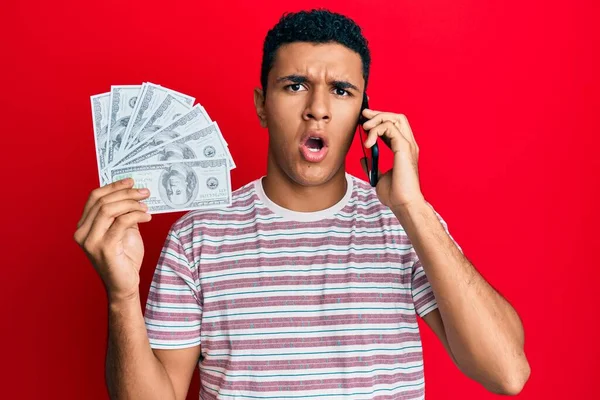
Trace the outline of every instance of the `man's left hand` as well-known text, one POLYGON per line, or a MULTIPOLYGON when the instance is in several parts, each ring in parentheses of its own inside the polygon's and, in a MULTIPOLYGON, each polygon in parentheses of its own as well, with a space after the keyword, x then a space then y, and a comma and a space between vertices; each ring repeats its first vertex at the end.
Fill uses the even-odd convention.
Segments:
POLYGON ((418 169, 418 163, 419 149, 408 121, 405 115, 365 109, 362 114, 369 120, 362 125, 367 133, 367 138, 364 144, 367 149, 373 146, 379 135, 394 153, 393 168, 380 176, 376 188, 377 195, 382 203, 393 210, 399 210, 414 204, 421 203, 425 201, 420 188, 418 169))

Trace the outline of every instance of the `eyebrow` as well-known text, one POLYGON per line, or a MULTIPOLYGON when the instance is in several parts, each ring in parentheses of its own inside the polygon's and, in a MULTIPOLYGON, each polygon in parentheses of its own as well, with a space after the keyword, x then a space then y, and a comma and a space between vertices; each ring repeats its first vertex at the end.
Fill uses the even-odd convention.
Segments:
MULTIPOLYGON (((289 81, 295 84, 300 84, 304 83, 308 81, 307 77, 303 75, 293 74, 284 76, 277 79, 278 83, 285 81, 289 81)), ((337 80, 332 81, 332 85, 337 88, 346 89, 353 89, 357 91, 360 91, 358 87, 347 81, 337 80)))

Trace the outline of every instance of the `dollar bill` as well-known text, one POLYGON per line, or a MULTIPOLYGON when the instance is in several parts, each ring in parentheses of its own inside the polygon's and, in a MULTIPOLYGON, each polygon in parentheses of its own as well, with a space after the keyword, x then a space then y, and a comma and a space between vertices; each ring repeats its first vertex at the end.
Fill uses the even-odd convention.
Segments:
POLYGON ((119 154, 125 153, 126 149, 131 148, 137 135, 145 123, 159 107, 164 99, 169 94, 173 95, 177 99, 191 107, 196 99, 187 95, 159 85, 149 82, 145 82, 142 86, 140 93, 139 100, 136 105, 124 134, 124 138, 121 142, 121 146, 119 150, 119 154))
MULTIPOLYGON (((136 137, 132 139, 131 146, 134 147, 152 137, 155 132, 168 125, 189 111, 192 107, 189 105, 180 101, 174 96, 168 93, 159 106, 143 125, 136 137)), ((115 165, 114 161, 111 165, 115 165)))
POLYGON ((220 159, 188 161, 182 162, 168 162, 117 167, 111 169, 111 180, 115 181, 127 178, 133 178, 135 188, 147 188, 150 192, 150 197, 143 201, 148 205, 148 212, 152 214, 200 209, 219 208, 231 205, 231 189, 230 172, 227 165, 227 158, 220 159))
POLYGON ((107 130, 108 134, 105 165, 112 165, 115 157, 120 147, 124 132, 128 124, 140 93, 141 85, 121 85, 119 86, 111 86, 110 99, 109 121, 107 130))
POLYGON ((108 178, 106 175, 106 165, 105 160, 108 135, 109 108, 110 96, 110 92, 95 95, 90 98, 91 102, 93 126, 95 146, 98 170, 100 185, 103 186, 107 183, 108 178))
POLYGON ((178 138, 172 139, 149 151, 129 161, 126 165, 137 165, 145 163, 155 163, 165 161, 188 160, 207 160, 219 158, 227 158, 229 170, 235 168, 235 164, 222 140, 222 135, 217 123, 213 121, 210 125, 203 127, 178 138))
POLYGON ((231 154, 227 143, 222 135, 221 134, 221 138, 222 138, 225 145, 225 150, 227 154, 230 167, 230 169, 235 169, 236 167, 236 165, 231 154))
POLYGON ((159 147, 163 144, 175 138, 180 137, 206 126, 211 123, 211 119, 201 105, 198 104, 190 110, 172 123, 150 135, 142 142, 132 149, 128 151, 126 155, 114 165, 120 165, 131 164, 130 161, 138 157, 159 147))

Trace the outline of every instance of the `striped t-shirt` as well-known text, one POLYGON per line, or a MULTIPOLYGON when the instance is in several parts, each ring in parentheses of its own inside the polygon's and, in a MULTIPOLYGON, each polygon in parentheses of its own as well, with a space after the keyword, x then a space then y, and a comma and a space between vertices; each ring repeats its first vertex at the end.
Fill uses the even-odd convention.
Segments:
MULTIPOLYGON (((433 292, 408 237, 394 214, 378 200, 375 190, 366 182, 346 173, 347 191, 340 201, 328 209, 316 212, 295 212, 278 206, 265 195, 261 177, 234 191, 232 206, 221 209, 189 212, 174 224, 167 238, 151 285, 145 313, 146 324, 151 347, 159 349, 176 349, 201 345, 199 399, 424 399, 424 377, 422 349, 417 319, 438 307, 433 292)), ((447 225, 436 212, 445 229, 447 225)))

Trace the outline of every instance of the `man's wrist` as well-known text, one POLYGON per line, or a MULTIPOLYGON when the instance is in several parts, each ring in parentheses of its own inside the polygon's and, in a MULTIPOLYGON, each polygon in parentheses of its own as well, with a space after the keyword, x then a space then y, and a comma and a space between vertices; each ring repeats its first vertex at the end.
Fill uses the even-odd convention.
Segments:
POLYGON ((430 207, 424 198, 423 200, 413 202, 404 204, 401 206, 391 208, 391 210, 401 223, 404 221, 409 221, 417 215, 421 215, 425 211, 429 211, 430 207))
POLYGON ((128 308, 133 306, 138 307, 140 306, 140 296, 139 291, 137 291, 126 295, 107 292, 109 308, 116 311, 128 308))

